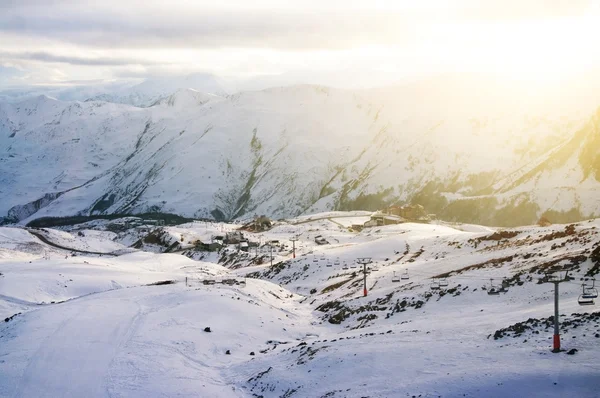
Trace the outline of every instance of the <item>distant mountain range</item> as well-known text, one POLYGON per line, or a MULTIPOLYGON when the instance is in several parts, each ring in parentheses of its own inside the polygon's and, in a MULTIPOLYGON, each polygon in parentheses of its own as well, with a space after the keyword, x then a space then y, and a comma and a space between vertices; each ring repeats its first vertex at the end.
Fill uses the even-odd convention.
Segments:
POLYGON ((0 91, 0 101, 16 103, 32 99, 41 95, 46 95, 64 101, 101 101, 132 105, 138 107, 147 107, 162 99, 171 95, 178 90, 190 88, 199 91, 220 95, 225 95, 234 91, 232 83, 214 75, 205 73, 198 73, 182 76, 160 76, 148 78, 140 82, 139 80, 77 85, 64 87, 60 86, 51 86, 33 87, 0 91))
POLYGON ((151 81, 92 96, 83 101, 61 101, 43 95, 17 103, 0 102, 0 216, 7 222, 25 222, 40 217, 121 213, 166 212, 191 217, 230 219, 266 214, 276 218, 329 210, 377 209, 392 204, 416 202, 444 220, 496 225, 531 224, 544 214, 553 222, 567 222, 600 215, 600 99, 593 95, 568 97, 578 99, 563 102, 564 96, 517 94, 519 89, 502 83, 469 79, 437 79, 379 89, 345 90, 310 85, 285 87, 231 94, 217 78, 201 75, 172 80, 151 81))

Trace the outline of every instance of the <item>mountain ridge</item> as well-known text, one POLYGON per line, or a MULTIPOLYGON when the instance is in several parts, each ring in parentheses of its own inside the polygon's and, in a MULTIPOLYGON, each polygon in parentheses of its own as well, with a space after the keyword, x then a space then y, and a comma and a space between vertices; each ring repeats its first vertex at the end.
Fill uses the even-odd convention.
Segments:
POLYGON ((77 102, 44 100, 41 106, 0 103, 0 164, 4 171, 0 213, 6 214, 4 222, 25 222, 38 217, 121 213, 168 212, 190 217, 229 219, 265 214, 278 218, 329 210, 372 210, 392 204, 417 202, 444 219, 493 225, 531 224, 547 211, 584 218, 595 215, 600 205, 595 198, 598 188, 598 104, 592 104, 586 118, 566 112, 514 113, 514 104, 494 108, 484 104, 466 113, 464 104, 473 102, 469 93, 449 102, 445 99, 455 88, 441 87, 437 102, 413 97, 417 89, 404 91, 402 86, 381 90, 349 90, 310 85, 299 85, 220 96, 182 88, 146 108, 99 101, 77 102), (548 167, 556 156, 564 156, 572 172, 548 167))

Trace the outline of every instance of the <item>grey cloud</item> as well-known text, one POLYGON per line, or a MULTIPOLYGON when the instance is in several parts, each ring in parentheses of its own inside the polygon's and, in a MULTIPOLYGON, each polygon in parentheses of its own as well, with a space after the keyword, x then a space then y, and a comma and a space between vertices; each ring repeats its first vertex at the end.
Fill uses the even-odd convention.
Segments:
POLYGON ((47 8, 40 6, 31 8, 12 8, 0 15, 0 31, 22 35, 50 38, 76 44, 101 47, 155 47, 159 46, 192 48, 239 47, 306 48, 346 48, 359 44, 363 40, 374 40, 378 42, 391 42, 407 38, 398 35, 400 25, 410 22, 401 15, 377 12, 361 13, 352 12, 326 13, 291 13, 279 11, 259 12, 214 11, 193 13, 175 9, 158 15, 151 13, 139 13, 123 10, 97 10, 65 7, 47 8))
POLYGON ((312 11, 309 5, 301 11, 284 11, 285 3, 277 10, 194 9, 174 5, 168 9, 158 9, 151 4, 134 6, 126 0, 84 3, 72 0, 0 0, 3 5, 0 14, 0 31, 27 36, 49 38, 74 44, 102 48, 151 48, 155 47, 184 48, 257 47, 295 50, 302 49, 333 49, 357 47, 364 44, 401 45, 419 39, 419 29, 424 25, 442 22, 505 20, 580 14, 590 5, 588 0, 506 0, 502 1, 458 0, 451 2, 452 7, 437 7, 424 0, 416 10, 370 11, 345 8, 341 2, 339 8, 332 6, 321 12, 312 11))
POLYGON ((0 52, 0 60, 6 59, 15 60, 29 60, 54 63, 65 63, 74 65, 91 66, 115 66, 134 65, 138 64, 143 65, 157 65, 159 64, 152 61, 126 58, 101 58, 97 57, 89 58, 74 56, 66 56, 56 55, 46 52, 21 52, 17 53, 11 52, 0 52))

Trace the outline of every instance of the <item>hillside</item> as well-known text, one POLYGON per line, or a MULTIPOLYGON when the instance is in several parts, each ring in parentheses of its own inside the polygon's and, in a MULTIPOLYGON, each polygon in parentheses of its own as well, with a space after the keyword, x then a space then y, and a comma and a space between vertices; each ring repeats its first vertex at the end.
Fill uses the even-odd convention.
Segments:
POLYGON ((531 99, 510 102, 493 86, 485 95, 473 95, 465 82, 453 80, 409 86, 353 91, 314 86, 296 86, 219 96, 190 89, 179 89, 154 101, 153 106, 142 108, 100 101, 66 102, 42 96, 16 104, 0 103, 0 214, 6 222, 26 222, 39 217, 157 212, 227 220, 263 214, 278 218, 331 210, 374 210, 390 204, 416 202, 443 220, 501 226, 532 224, 544 213, 555 222, 569 222, 597 216, 599 179, 598 112, 599 99, 591 99, 573 108, 531 99))
POLYGON ((57 229, 37 230, 53 243, 85 251, 117 253, 132 236, 162 235, 154 253, 135 250, 116 256, 76 253, 46 244, 24 228, 0 228, 0 316, 8 320, 0 325, 0 396, 128 395, 133 396, 162 395, 232 397, 326 397, 467 396, 594 397, 598 390, 600 317, 596 304, 584 307, 577 305, 582 283, 590 284, 600 271, 599 220, 546 227, 524 227, 500 230, 469 224, 438 225, 410 224, 366 229, 357 234, 344 227, 366 217, 359 214, 332 213, 276 224, 272 230, 260 234, 246 233, 248 240, 264 244, 245 253, 232 244, 217 252, 198 252, 191 242, 237 229, 231 224, 196 222, 170 227, 122 228, 136 219, 91 222, 57 229), (552 354, 553 285, 537 281, 547 273, 563 274, 568 271, 573 279, 560 285, 561 352, 552 354), (372 258, 367 277, 368 296, 363 297, 363 276, 354 261, 362 256, 372 258), (160 254, 173 241, 181 242, 183 249, 176 254, 160 254), (490 284, 506 286, 505 293, 489 295, 490 284), (204 285, 205 280, 220 281, 234 279, 236 284, 204 285), (324 236, 331 244, 320 246, 313 241, 316 235, 324 236), (298 236, 294 260, 289 239, 298 236), (277 239, 275 251, 263 243, 277 239))

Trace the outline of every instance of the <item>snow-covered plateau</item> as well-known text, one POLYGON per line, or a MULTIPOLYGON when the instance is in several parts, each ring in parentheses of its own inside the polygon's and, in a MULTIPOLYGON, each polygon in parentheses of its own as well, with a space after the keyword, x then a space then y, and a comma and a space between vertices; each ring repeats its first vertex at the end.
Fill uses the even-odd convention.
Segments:
POLYGON ((584 288, 590 291, 600 270, 600 220, 502 229, 461 223, 402 224, 351 230, 351 226, 369 219, 368 213, 331 212, 275 222, 272 228, 259 233, 241 231, 248 246, 231 242, 210 252, 203 244, 220 242, 240 225, 199 221, 169 226, 154 226, 134 217, 49 228, 0 227, 0 397, 372 397, 600 397, 600 311, 597 304, 582 306, 577 303, 584 288), (559 285, 561 351, 553 354, 554 285, 542 282, 547 274, 569 279, 559 285), (368 258, 365 298, 362 268, 356 260, 368 258), (329 244, 318 245, 315 238, 323 237, 329 244))

